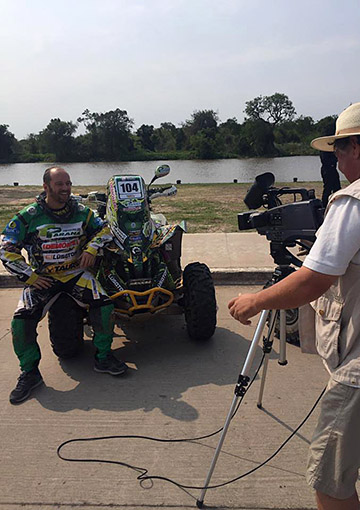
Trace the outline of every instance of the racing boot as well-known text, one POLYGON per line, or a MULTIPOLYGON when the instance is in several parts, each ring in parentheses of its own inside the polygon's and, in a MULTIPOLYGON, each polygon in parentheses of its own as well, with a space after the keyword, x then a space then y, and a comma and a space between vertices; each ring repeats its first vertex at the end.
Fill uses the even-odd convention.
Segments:
POLYGON ((10 394, 9 400, 11 404, 18 404, 24 401, 29 397, 32 390, 33 389, 43 383, 43 380, 40 372, 37 367, 29 371, 22 371, 18 379, 18 383, 14 389, 10 394))
POLYGON ((123 375, 127 371, 128 367, 124 362, 117 359, 112 353, 108 353, 104 359, 98 359, 95 355, 95 359, 94 370, 97 372, 104 373, 108 373, 114 376, 123 375))

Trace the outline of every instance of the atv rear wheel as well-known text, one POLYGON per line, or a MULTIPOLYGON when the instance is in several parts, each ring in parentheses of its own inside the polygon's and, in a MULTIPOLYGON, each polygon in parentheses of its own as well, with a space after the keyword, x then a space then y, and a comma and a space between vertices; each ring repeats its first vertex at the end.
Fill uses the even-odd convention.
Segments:
MULTIPOLYGON (((285 314, 286 318, 286 342, 295 345, 300 346, 299 333, 299 311, 298 307, 293 309, 287 309, 285 314)), ((276 338, 280 339, 280 320, 278 315, 275 322, 275 334, 276 338)), ((271 280, 264 285, 264 289, 268 288, 275 283, 271 280)))
POLYGON ((214 285, 209 268, 203 263, 195 262, 187 265, 183 271, 184 303, 185 319, 188 333, 191 339, 202 341, 208 340, 214 333, 216 325, 216 319, 217 309, 214 285))
POLYGON ((73 357, 77 355, 83 345, 83 332, 84 327, 83 325, 84 311, 69 295, 62 293, 48 311, 48 321, 50 341, 54 353, 60 358, 65 359, 73 357))
MULTIPOLYGON (((291 344, 299 346, 300 345, 299 334, 299 326, 298 322, 299 318, 299 311, 298 307, 293 309, 286 309, 286 341, 291 344)), ((280 339, 280 321, 277 317, 275 324, 275 336, 280 339)))

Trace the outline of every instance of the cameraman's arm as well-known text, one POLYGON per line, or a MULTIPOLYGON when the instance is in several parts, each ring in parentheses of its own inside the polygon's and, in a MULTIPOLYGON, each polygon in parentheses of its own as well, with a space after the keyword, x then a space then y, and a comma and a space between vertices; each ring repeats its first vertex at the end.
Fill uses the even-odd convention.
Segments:
POLYGON ((334 282, 338 276, 322 274, 314 271, 303 266, 298 270, 291 274, 281 281, 274 285, 255 294, 244 294, 232 299, 228 305, 229 311, 233 318, 246 325, 251 324, 250 318, 257 314, 262 310, 296 308, 316 299, 324 293, 334 282))

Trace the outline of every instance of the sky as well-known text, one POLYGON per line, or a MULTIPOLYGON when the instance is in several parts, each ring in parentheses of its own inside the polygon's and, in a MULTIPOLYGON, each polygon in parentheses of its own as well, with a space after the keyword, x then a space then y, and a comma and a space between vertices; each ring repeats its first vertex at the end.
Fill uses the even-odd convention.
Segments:
POLYGON ((260 95, 286 94, 294 105, 297 115, 310 116, 315 120, 339 113, 350 104, 360 100, 360 0, 300 0, 60 0, 0 0, 0 124, 8 124, 10 132, 20 139, 44 129, 52 118, 75 122, 85 109, 99 113, 117 109, 126 110, 136 129, 143 124, 151 124, 158 128, 162 122, 172 122, 177 126, 189 119, 194 111, 209 109, 216 111, 221 122, 233 117, 243 123, 246 102, 260 95))

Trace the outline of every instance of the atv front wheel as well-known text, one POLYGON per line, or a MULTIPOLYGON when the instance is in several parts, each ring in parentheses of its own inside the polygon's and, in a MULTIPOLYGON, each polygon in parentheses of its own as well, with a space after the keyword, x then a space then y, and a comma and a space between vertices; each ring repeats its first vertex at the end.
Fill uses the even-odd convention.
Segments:
POLYGON ((214 285, 209 268, 203 263, 195 262, 187 265, 183 271, 184 303, 185 319, 188 333, 191 339, 203 341, 209 339, 214 333, 216 325, 216 319, 217 309, 214 285))

